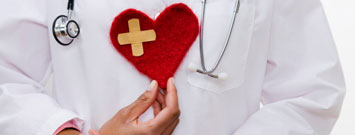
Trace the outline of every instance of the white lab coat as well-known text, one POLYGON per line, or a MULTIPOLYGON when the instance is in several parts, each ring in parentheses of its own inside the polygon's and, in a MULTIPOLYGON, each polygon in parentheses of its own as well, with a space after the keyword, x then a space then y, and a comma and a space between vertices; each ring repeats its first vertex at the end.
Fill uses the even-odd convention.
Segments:
MULTIPOLYGON (((180 135, 328 135, 339 114, 345 90, 343 77, 337 53, 320 0, 241 0, 240 8, 230 44, 216 73, 225 72, 229 74, 228 80, 218 80, 187 70, 189 63, 200 65, 198 39, 192 46, 175 75, 181 111, 181 120, 174 134, 180 135), (261 101, 264 105, 261 109, 259 105, 261 101)), ((149 87, 150 79, 136 70, 125 58, 116 51, 110 42, 109 31, 114 17, 124 10, 130 8, 138 9, 153 17, 168 5, 180 2, 186 3, 199 18, 201 11, 201 0, 108 0, 92 1, 76 0, 73 18, 79 22, 82 34, 69 46, 65 47, 60 45, 54 40, 51 29, 53 20, 60 14, 66 14, 66 0, 2 0, 0 8, 1 14, 0 25, 0 135, 50 135, 61 125, 71 119, 83 120, 77 123, 86 133, 90 128, 98 129, 119 110, 131 103, 149 87), (54 76, 54 91, 50 94, 46 94, 45 83, 52 72, 54 76)), ((205 48, 207 68, 211 68, 223 46, 232 14, 234 0, 208 0, 205 25, 205 48)), ((143 120, 152 118, 152 111, 150 110, 140 118, 143 120)))

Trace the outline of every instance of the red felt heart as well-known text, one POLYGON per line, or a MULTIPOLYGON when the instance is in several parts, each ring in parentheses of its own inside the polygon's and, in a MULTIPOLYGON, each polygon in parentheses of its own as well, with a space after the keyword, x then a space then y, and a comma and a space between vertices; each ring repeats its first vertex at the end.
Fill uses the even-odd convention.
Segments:
POLYGON ((199 31, 199 25, 197 17, 189 7, 184 4, 181 3, 175 4, 168 7, 154 20, 150 18, 142 12, 132 9, 128 9, 119 14, 113 21, 110 33, 111 41, 116 50, 121 54, 137 68, 137 70, 146 75, 153 80, 157 80, 161 88, 165 89, 167 84, 167 80, 174 75, 181 62, 194 41, 195 41, 199 31), (129 33, 128 20, 132 19, 134 18, 139 19, 141 31, 146 30, 154 29, 156 33, 156 39, 157 40, 143 43, 144 53, 142 56, 136 57, 132 55, 131 45, 120 45, 117 38, 119 33, 129 33))

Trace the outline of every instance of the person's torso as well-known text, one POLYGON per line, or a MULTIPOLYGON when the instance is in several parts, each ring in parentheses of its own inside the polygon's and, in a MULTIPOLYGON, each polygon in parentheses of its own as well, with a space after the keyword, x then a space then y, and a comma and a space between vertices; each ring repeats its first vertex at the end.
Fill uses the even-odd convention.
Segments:
MULTIPOLYGON (((150 80, 147 76, 141 73, 115 49, 110 40, 110 31, 112 23, 117 15, 126 9, 133 8, 143 12, 153 18, 168 6, 175 3, 184 3, 189 6, 197 17, 201 19, 202 0, 108 0, 92 1, 76 0, 72 18, 79 23, 81 30, 79 37, 69 46, 61 46, 54 40, 53 36, 49 34, 52 57, 52 62, 54 77, 54 98, 64 107, 72 110, 85 120, 85 132, 90 128, 98 129, 120 109, 130 104, 149 87, 150 80)), ((194 42, 175 73, 175 77, 181 112, 180 123, 173 134, 182 135, 224 135, 231 134, 238 129, 249 116, 259 108, 263 77, 265 72, 268 38, 269 22, 263 22, 269 13, 269 4, 255 0, 240 0, 240 7, 228 47, 215 73, 225 72, 229 77, 225 80, 217 79, 188 70, 189 63, 200 66, 200 53, 198 37, 194 42), (257 9, 264 6, 266 9, 257 9)), ((233 13, 234 0, 207 0, 204 33, 204 47, 206 68, 211 69, 217 60, 226 40, 233 13)), ((48 26, 52 25, 53 20, 60 14, 66 14, 66 7, 67 1, 60 0, 49 2, 48 15, 48 26)), ((141 119, 148 119, 153 117, 151 109, 141 119)))

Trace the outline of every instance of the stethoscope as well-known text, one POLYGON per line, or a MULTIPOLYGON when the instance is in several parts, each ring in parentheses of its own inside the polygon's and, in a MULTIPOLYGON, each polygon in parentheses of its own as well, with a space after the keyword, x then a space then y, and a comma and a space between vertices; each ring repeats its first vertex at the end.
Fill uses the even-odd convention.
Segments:
POLYGON ((80 32, 80 28, 77 22, 71 19, 72 13, 74 9, 74 0, 68 0, 67 11, 68 9, 67 15, 60 15, 55 19, 53 23, 52 30, 55 40, 61 45, 66 46, 70 45, 74 40, 76 38, 77 38, 80 32))
MULTIPOLYGON (((239 0, 236 0, 235 4, 234 5, 233 14, 231 22, 226 40, 223 49, 219 55, 218 59, 217 60, 212 69, 208 70, 207 70, 205 62, 204 52, 203 48, 204 44, 203 36, 203 32, 205 16, 205 12, 206 8, 207 0, 202 0, 202 11, 200 23, 200 34, 199 39, 200 43, 199 48, 200 46, 200 56, 202 69, 198 69, 197 67, 192 64, 190 64, 189 69, 194 72, 197 72, 202 74, 207 75, 213 78, 225 80, 228 76, 227 73, 213 74, 218 67, 222 59, 229 44, 229 43, 234 26, 236 18, 239 8, 240 4, 239 0)), ((80 32, 80 28, 77 22, 71 19, 71 15, 74 9, 74 0, 68 0, 68 5, 67 9, 68 11, 67 16, 63 15, 58 16, 54 21, 53 23, 53 27, 52 29, 55 40, 60 44, 64 46, 70 45, 74 40, 76 38, 77 38, 80 32)))
POLYGON ((212 69, 208 70, 207 70, 206 66, 205 61, 203 46, 204 46, 203 33, 204 23, 207 0, 202 0, 202 11, 200 23, 200 34, 199 39, 200 43, 199 48, 200 46, 200 56, 202 69, 198 69, 194 64, 190 64, 189 67, 190 71, 197 72, 202 74, 207 75, 213 78, 224 80, 227 79, 228 75, 227 73, 223 72, 217 75, 215 74, 213 74, 218 67, 222 59, 229 44, 229 43, 234 26, 237 14, 238 14, 240 4, 239 0, 236 0, 235 4, 234 5, 233 14, 229 30, 223 49, 219 55, 218 59, 217 60, 212 69))

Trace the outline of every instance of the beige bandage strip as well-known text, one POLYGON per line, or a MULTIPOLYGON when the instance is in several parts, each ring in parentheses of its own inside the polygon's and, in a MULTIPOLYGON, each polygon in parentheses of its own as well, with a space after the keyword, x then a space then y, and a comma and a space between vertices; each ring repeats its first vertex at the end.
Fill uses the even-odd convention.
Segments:
POLYGON ((132 55, 136 57, 141 56, 144 54, 143 43, 144 42, 156 41, 156 34, 154 30, 153 29, 149 30, 141 31, 140 26, 139 19, 130 19, 128 22, 129 29, 129 33, 123 33, 118 35, 118 41, 120 45, 129 45, 130 43, 132 50, 132 55))

